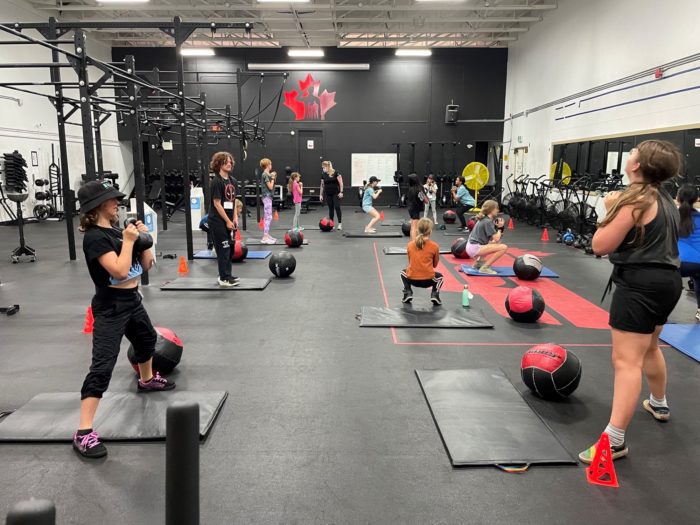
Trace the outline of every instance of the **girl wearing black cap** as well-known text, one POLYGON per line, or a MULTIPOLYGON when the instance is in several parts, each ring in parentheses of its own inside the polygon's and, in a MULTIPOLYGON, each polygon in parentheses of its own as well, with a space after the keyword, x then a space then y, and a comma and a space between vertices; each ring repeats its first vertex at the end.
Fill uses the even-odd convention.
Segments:
POLYGON ((125 334, 133 346, 140 376, 137 382, 137 392, 146 392, 172 390, 176 385, 153 373, 151 366, 157 335, 143 306, 138 288, 138 278, 153 265, 153 254, 148 248, 140 253, 134 249, 140 233, 148 233, 147 227, 140 221, 129 225, 122 231, 113 226, 117 218, 118 202, 125 197, 107 182, 89 181, 77 192, 80 203, 80 229, 84 231, 83 248, 88 269, 96 290, 91 305, 94 318, 92 358, 90 370, 85 379, 81 391, 81 403, 79 428, 73 437, 73 447, 81 455, 88 458, 97 458, 106 455, 107 451, 98 434, 93 429, 93 419, 103 393, 107 390, 118 355, 122 338, 125 334))
POLYGON ((369 223, 365 228, 365 233, 376 233, 376 231, 373 227, 380 218, 380 215, 373 206, 373 202, 381 193, 383 189, 377 189, 378 183, 381 181, 375 176, 371 176, 369 181, 363 192, 362 207, 363 211, 371 216, 372 218, 369 223))
POLYGON ((425 205, 429 203, 429 199, 423 191, 423 187, 417 174, 413 173, 408 176, 408 190, 406 196, 406 203, 411 221, 410 239, 415 241, 417 232, 417 225, 423 211, 424 213, 425 205))

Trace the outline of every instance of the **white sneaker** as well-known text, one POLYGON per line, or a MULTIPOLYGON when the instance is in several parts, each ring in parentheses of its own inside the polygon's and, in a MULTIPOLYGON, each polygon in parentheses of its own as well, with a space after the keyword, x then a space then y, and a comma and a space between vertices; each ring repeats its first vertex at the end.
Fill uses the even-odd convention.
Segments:
POLYGON ((339 223, 337 227, 338 232, 339 231, 342 231, 343 230, 342 225, 342 223, 339 223))
POLYGON ((271 238, 266 238, 268 239, 262 239, 261 242, 263 244, 275 244, 276 240, 271 238))
POLYGON ((696 321, 700 322, 700 310, 699 308, 696 312, 696 313, 695 317, 696 321))
POLYGON ((222 280, 221 278, 217 278, 217 282, 220 287, 232 287, 236 285, 237 283, 230 282, 229 280, 222 280))

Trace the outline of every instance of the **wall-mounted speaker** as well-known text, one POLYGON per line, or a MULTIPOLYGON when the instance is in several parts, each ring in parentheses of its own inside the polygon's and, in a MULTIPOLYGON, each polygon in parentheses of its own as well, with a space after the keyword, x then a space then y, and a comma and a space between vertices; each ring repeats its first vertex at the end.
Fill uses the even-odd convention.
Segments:
POLYGON ((452 124, 456 123, 459 117, 459 105, 450 104, 446 106, 445 123, 448 124, 452 124))

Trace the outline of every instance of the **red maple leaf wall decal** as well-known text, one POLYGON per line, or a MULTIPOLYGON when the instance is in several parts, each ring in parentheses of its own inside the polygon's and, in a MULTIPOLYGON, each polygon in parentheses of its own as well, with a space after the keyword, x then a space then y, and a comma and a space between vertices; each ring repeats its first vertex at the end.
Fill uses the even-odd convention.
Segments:
POLYGON ((320 88, 320 81, 314 79, 311 74, 307 74, 307 77, 302 81, 298 81, 300 90, 284 91, 285 100, 284 105, 294 112, 295 120, 325 120, 325 116, 328 111, 336 105, 335 98, 336 92, 329 92, 326 90, 319 94, 320 88))

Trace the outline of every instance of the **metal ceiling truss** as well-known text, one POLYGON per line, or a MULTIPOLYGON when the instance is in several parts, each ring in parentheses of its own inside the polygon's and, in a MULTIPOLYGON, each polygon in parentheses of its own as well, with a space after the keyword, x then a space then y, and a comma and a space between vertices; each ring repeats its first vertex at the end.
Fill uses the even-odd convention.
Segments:
POLYGON ((159 24, 153 20, 177 16, 215 21, 217 25, 213 31, 203 27, 188 37, 187 45, 213 47, 280 47, 287 46, 310 47, 504 47, 541 20, 546 13, 557 8, 557 0, 476 0, 420 2, 415 0, 313 0, 308 3, 260 3, 256 0, 202 0, 187 2, 183 0, 152 0, 143 4, 101 4, 93 0, 26 0, 34 8, 49 15, 60 16, 71 23, 103 24, 99 26, 83 26, 111 45, 129 47, 172 46, 172 41, 156 27, 143 26, 139 34, 114 24, 159 24), (257 31, 248 33, 232 31, 225 24, 240 24, 247 22, 254 24, 257 31))

